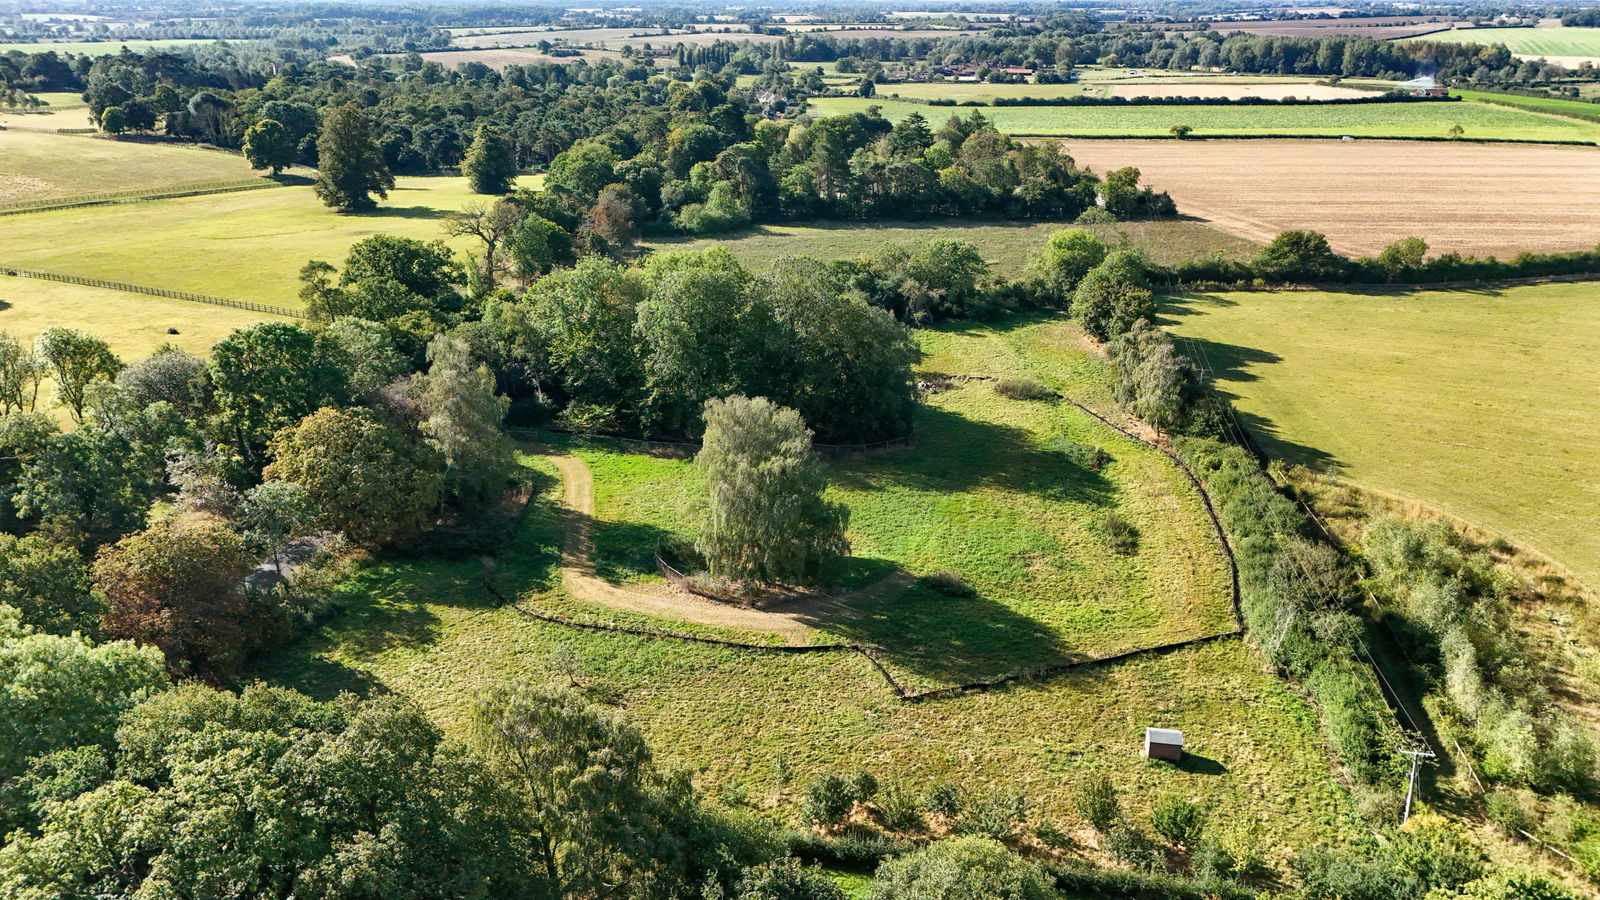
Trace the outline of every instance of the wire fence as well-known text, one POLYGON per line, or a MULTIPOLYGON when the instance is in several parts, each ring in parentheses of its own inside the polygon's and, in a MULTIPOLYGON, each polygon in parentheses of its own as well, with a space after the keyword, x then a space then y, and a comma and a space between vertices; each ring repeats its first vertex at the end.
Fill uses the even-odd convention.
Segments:
POLYGON ((115 191, 55 198, 15 201, 0 205, 0 215, 7 215, 48 210, 176 198, 209 194, 251 190, 281 186, 279 182, 256 178, 246 181, 221 181, 201 183, 178 188, 115 191))
POLYGON ((309 318, 304 310, 220 297, 86 277, 6 267, 0 267, 0 274, 94 287, 185 301, 202 303, 292 318, 309 318))

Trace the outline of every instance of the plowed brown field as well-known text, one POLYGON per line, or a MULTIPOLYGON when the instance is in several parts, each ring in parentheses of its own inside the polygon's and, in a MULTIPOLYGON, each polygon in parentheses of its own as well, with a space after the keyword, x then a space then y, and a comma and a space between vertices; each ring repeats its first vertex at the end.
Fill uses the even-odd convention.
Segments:
POLYGON ((1080 164, 1102 172, 1129 165, 1139 168, 1146 183, 1172 194, 1182 212, 1261 241, 1290 228, 1325 232, 1335 248, 1347 253, 1368 254, 1410 234, 1425 238, 1434 252, 1508 256, 1520 250, 1550 251, 1594 248, 1600 239, 1600 147, 1388 141, 1200 140, 1072 140, 1063 145, 1080 164))

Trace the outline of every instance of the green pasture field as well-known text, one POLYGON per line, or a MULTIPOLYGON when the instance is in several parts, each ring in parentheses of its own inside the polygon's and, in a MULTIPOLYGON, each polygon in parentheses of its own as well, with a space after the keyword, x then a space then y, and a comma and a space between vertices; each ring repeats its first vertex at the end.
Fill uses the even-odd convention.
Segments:
MULTIPOLYGON (((911 247, 933 239, 962 240, 976 245, 994 274, 1015 277, 1023 274, 1032 255, 1059 229, 1079 226, 1063 221, 939 219, 922 221, 821 222, 801 224, 770 224, 716 238, 664 238, 646 243, 658 251, 724 247, 752 268, 763 269, 782 257, 808 255, 826 259, 849 258, 895 244, 911 247)), ((1169 265, 1214 253, 1241 259, 1255 254, 1259 244, 1195 220, 1124 222, 1090 227, 1112 243, 1129 243, 1144 250, 1157 264, 1169 265)))
POLYGON ((1113 87, 1119 85, 1154 84, 1210 85, 1317 84, 1315 79, 1278 76, 1199 74, 1142 69, 1139 76, 1127 76, 1124 70, 1116 70, 1118 74, 1096 72, 1096 77, 1080 77, 1077 82, 1065 84, 936 82, 912 82, 877 85, 878 97, 889 99, 895 96, 911 99, 949 99, 961 103, 970 101, 988 104, 999 98, 1052 98, 1086 96, 1109 97, 1113 87))
MULTIPOLYGON (((80 195, 111 191, 171 189, 198 183, 247 180, 258 175, 240 155, 177 145, 115 140, 91 136, 48 134, 0 129, 0 203, 80 195)), ((72 110, 45 116, 18 116, 32 127, 57 127, 50 121, 56 116, 72 116, 72 110)), ((0 244, 21 228, 7 227, 0 235, 0 244)), ((83 233, 99 239, 108 236, 98 228, 83 233)), ((82 235, 70 243, 83 243, 82 235)))
MULTIPOLYGON (((220 306, 161 298, 105 289, 0 275, 0 329, 27 343, 47 327, 66 326, 102 337, 125 363, 144 358, 163 344, 171 344, 201 356, 208 354, 210 347, 235 329, 273 316, 220 306)), ((16 217, 0 221, 12 225, 21 221, 16 217)))
POLYGON ((1240 293, 1196 296, 1174 301, 1166 309, 1180 335, 1194 338, 1209 358, 1223 390, 1235 397, 1242 417, 1270 455, 1336 472, 1351 481, 1448 513, 1554 558, 1593 587, 1600 587, 1600 474, 1600 321, 1600 285, 1579 283, 1461 291, 1240 293))
POLYGON ((1533 111, 1596 121, 1600 121, 1600 103, 1574 100, 1525 96, 1482 91, 1453 90, 1452 94, 1461 96, 1470 101, 1498 104, 1528 109, 1533 111))
MULTIPOLYGON (((30 54, 52 51, 62 54, 75 54, 95 56, 117 55, 124 46, 135 53, 153 50, 162 50, 199 44, 215 43, 215 39, 157 39, 149 40, 58 42, 0 42, 0 53, 18 52, 30 54)), ((230 43, 248 43, 240 40, 230 43)))
MULTIPOLYGON (((0 264, 288 306, 299 306, 297 273, 307 260, 314 258, 340 264, 350 245, 360 239, 382 232, 428 240, 441 238, 444 216, 484 197, 470 193, 464 177, 400 177, 388 200, 370 213, 339 214, 322 205, 308 184, 126 204, 29 213, 7 219, 0 229, 0 264)), ((471 241, 459 239, 454 245, 467 250, 471 241)), ((522 183, 538 184, 538 176, 527 176, 522 183)))
POLYGON ((872 98, 813 98, 810 109, 819 116, 863 112, 871 105, 881 106, 883 114, 895 122, 916 111, 936 125, 952 116, 980 111, 1003 133, 1027 136, 1165 136, 1175 124, 1189 124, 1196 136, 1239 135, 1398 137, 1447 137, 1452 125, 1462 125, 1465 138, 1600 142, 1600 124, 1476 102, 1273 106, 1191 106, 1163 105, 1106 107, 941 107, 872 98))
MULTIPOLYGON (((822 617, 816 626, 839 638, 889 648, 891 662, 921 682, 940 684, 992 677, 1009 670, 1163 644, 1224 631, 1231 626, 1226 565, 1197 495, 1179 470, 1159 452, 1118 435, 1069 404, 1005 400, 986 381, 972 381, 930 397, 918 416, 916 448, 833 464, 834 497, 850 507, 853 556, 839 589, 859 588, 896 569, 920 576, 955 571, 978 592, 974 599, 952 599, 920 587, 900 597, 866 603, 866 616, 822 617), (1108 548, 1103 523, 1113 514, 1132 522, 1141 534, 1139 552, 1125 556, 1108 548), (1104 448, 1113 460, 1098 472, 1073 462, 1064 451, 1074 445, 1104 448)), ((571 449, 589 464, 595 478, 595 564, 611 580, 655 579, 652 549, 673 537, 683 538, 694 507, 694 472, 688 460, 580 444, 571 449)), ((1082 333, 1065 319, 1018 319, 995 330, 934 330, 923 334, 925 372, 1030 377, 1103 409, 1112 406, 1101 369, 1081 348, 1082 333)))
POLYGON ((1504 44, 1514 55, 1530 57, 1600 57, 1600 28, 1572 27, 1537 28, 1533 27, 1458 29, 1404 39, 1410 41, 1489 45, 1504 44))
MULTIPOLYGON (((342 587, 343 610, 309 640, 259 662, 257 676, 316 693, 397 691, 413 697, 452 733, 460 730, 470 697, 485 686, 508 680, 553 681, 562 659, 576 658, 579 685, 612 702, 644 731, 662 761, 690 766, 711 795, 789 820, 801 785, 820 772, 865 770, 922 787, 936 780, 1027 792, 1034 820, 1074 825, 1073 792, 1090 777, 1108 774, 1124 792, 1124 807, 1143 821, 1156 798, 1174 791, 1215 805, 1212 820, 1223 830, 1258 828, 1256 840, 1279 862, 1307 843, 1359 836, 1352 803, 1330 772, 1314 712, 1233 637, 997 691, 914 704, 899 703, 867 662, 855 654, 778 654, 577 630, 529 619, 486 594, 483 577, 527 606, 600 620, 690 630, 694 627, 583 604, 566 596, 554 569, 560 541, 559 486, 549 462, 530 457, 539 493, 518 535, 491 565, 480 559, 379 562, 342 587), (1152 723, 1182 728, 1192 757, 1181 767, 1140 759, 1141 730, 1152 723)), ((891 666, 937 680, 953 665, 1024 667, 1060 651, 1037 646, 1042 636, 1072 634, 1073 651, 1100 651, 1165 632, 1198 634, 1226 620, 1226 576, 1192 491, 1166 462, 1063 406, 1002 400, 984 382, 940 395, 922 418, 924 437, 914 449, 836 466, 836 496, 852 504, 855 551, 873 569, 902 561, 916 571, 957 568, 979 587, 980 597, 965 602, 917 591, 838 631, 884 642, 891 666), (1112 507, 1137 520, 1147 537, 1138 557, 1110 560, 1091 537, 1101 514, 1112 507), (1106 445, 1116 459, 1100 477, 1071 472, 1050 456, 1057 438, 1106 445)), ((929 367, 1024 372, 1102 403, 1105 364, 1082 348, 1075 328, 1057 320, 1022 319, 926 334, 929 367)), ((679 463, 596 448, 578 451, 594 462, 599 540, 616 575, 632 564, 624 551, 672 525, 659 515, 670 502, 647 492, 681 482, 679 463)))

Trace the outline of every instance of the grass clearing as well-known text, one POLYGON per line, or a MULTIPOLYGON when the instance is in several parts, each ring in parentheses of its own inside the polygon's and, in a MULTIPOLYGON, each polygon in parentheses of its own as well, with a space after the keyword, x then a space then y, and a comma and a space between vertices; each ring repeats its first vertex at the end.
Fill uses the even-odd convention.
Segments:
MULTIPOLYGON (((810 255, 825 259, 849 258, 893 244, 912 245, 935 239, 952 239, 974 243, 988 262, 993 273, 1014 277, 1023 273, 1030 258, 1058 228, 1076 227, 1071 221, 936 219, 921 221, 819 222, 799 224, 770 224, 714 238, 668 238, 646 242, 657 251, 724 247, 752 268, 763 269, 785 256, 810 255)), ((1123 239, 1145 250, 1157 263, 1170 264, 1215 252, 1240 259, 1252 255, 1260 247, 1255 241, 1191 220, 1125 222, 1091 227, 1110 241, 1120 243, 1123 239)))
MULTIPOLYGON (((711 795, 748 805, 773 819, 789 819, 800 786, 819 772, 867 770, 922 786, 937 779, 1027 792, 1035 819, 1071 823, 1073 791, 1091 777, 1106 774, 1117 782, 1133 815, 1145 817, 1157 797, 1175 791, 1215 804, 1215 821, 1256 828, 1278 862, 1310 842, 1358 836, 1352 803, 1330 774, 1314 713, 1237 640, 1229 639, 994 692, 914 705, 898 703, 866 661, 853 654, 795 656, 574 630, 529 619, 494 602, 481 586, 487 572, 503 592, 540 607, 569 608, 554 571, 562 527, 556 504, 560 489, 547 460, 526 458, 538 475, 539 497, 492 569, 479 559, 392 561, 372 565, 343 586, 345 609, 308 641, 259 662, 258 676, 315 693, 398 691, 414 697, 448 730, 459 734, 468 701, 479 688, 509 679, 551 681, 556 659, 577 657, 580 684, 615 703, 647 736, 663 761, 691 766, 711 795), (1185 729, 1192 756, 1182 767, 1144 761, 1138 754, 1141 729, 1152 722, 1185 729)), ((1098 425, 1097 432, 1062 407, 1001 401, 981 382, 944 395, 929 413, 936 420, 967 418, 968 423, 934 431, 898 462, 893 455, 844 464, 838 493, 856 506, 857 552, 924 556, 942 568, 977 558, 973 581, 1011 582, 1019 597, 1030 579, 1060 579, 1051 569, 1086 566, 1094 554, 1069 548, 1059 561, 1010 559, 1011 530, 1071 532, 1088 527, 1081 521, 1037 521, 1041 503, 1064 519, 1080 516, 1083 501, 1044 495, 1061 480, 1035 445, 1042 430, 1115 445, 1108 480, 1143 471, 1145 453, 1098 425), (940 490, 975 475, 971 458, 996 452, 987 480, 950 495, 940 490), (994 499, 1004 494, 1019 504, 1008 510, 994 499), (989 419, 1013 421, 1011 435, 989 419), (943 508, 925 510, 923 493, 943 508)), ((1104 392, 1102 364, 1080 348, 1074 329, 1055 321, 1016 321, 991 329, 929 333, 930 366, 1014 366, 1084 393, 1104 392)), ((595 449, 580 450, 595 466, 598 517, 635 517, 635 525, 669 528, 671 503, 653 489, 673 481, 674 460, 595 449)), ((946 598, 906 598, 924 608, 883 609, 879 635, 911 630, 932 641, 962 610, 946 598)), ((1015 646, 970 646, 958 642, 1016 641, 1002 632, 1018 620, 985 597, 990 632, 944 632, 953 643, 927 648, 929 657, 1014 652, 1015 646)), ((1202 523, 1152 509, 1145 563, 1162 567, 1187 565, 1158 543, 1161 528, 1184 532, 1185 548, 1205 548, 1202 523)), ((1219 566, 1216 577, 1200 579, 1211 610, 1227 602, 1219 566)), ((1036 615, 1050 615, 1048 597, 1026 597, 1036 615)), ((1171 467, 1148 461, 1161 481, 1171 467)), ((1193 628, 1204 614, 1174 623, 1193 628)))
POLYGON ((1350 88, 1321 85, 1314 80, 1277 77, 1200 75, 1173 73, 1136 77, 1093 79, 1067 84, 1008 84, 941 82, 886 84, 878 88, 878 98, 934 99, 991 104, 997 99, 1091 97, 1210 97, 1223 98, 1256 97, 1280 98, 1288 96, 1322 99, 1366 96, 1367 92, 1350 88))
MULTIPOLYGON (((972 599, 947 598, 921 586, 899 596, 858 601, 852 611, 819 610, 810 623, 833 639, 883 646, 887 660, 922 685, 935 686, 1218 633, 1231 627, 1226 567, 1197 496, 1182 474, 1159 452, 1121 437, 1068 404, 1008 400, 995 393, 992 382, 972 381, 931 397, 917 418, 918 443, 909 450, 832 463, 834 498, 850 507, 852 555, 838 590, 858 590, 899 569, 918 577, 953 570, 977 591, 972 599), (1131 521, 1139 533, 1137 553, 1125 556, 1109 547, 1103 524, 1112 513, 1131 521), (1100 470, 1089 469, 1068 455, 1074 446, 1103 448, 1112 460, 1100 470)), ((596 483, 594 536, 596 572, 614 581, 656 580, 652 551, 668 538, 688 536, 685 524, 693 519, 696 478, 687 458, 623 451, 611 442, 573 443, 570 448, 589 465, 596 483)), ((1070 395, 1109 407, 1109 392, 1096 364, 1081 348, 1081 331, 1063 319, 1019 317, 994 330, 937 330, 923 333, 926 372, 1027 376, 1070 395)))
MULTIPOLYGON (((1461 102, 1275 106, 1160 105, 1112 107, 977 107, 1003 133, 1025 136, 1165 136, 1176 123, 1190 125, 1195 135, 1264 136, 1448 137, 1452 126, 1461 125, 1468 139, 1500 139, 1532 141, 1600 141, 1600 124, 1466 100, 1461 102)), ((969 115, 972 108, 951 109, 875 98, 821 97, 811 100, 811 109, 817 116, 864 112, 869 105, 881 105, 883 115, 895 122, 916 111, 937 125, 953 114, 969 115)))
POLYGON ((1478 290, 1408 293, 1241 293, 1190 297, 1167 307, 1179 334, 1201 342, 1224 391, 1234 396, 1242 416, 1270 454, 1317 468, 1331 468, 1350 481, 1451 513, 1480 528, 1547 554, 1593 586, 1600 586, 1600 464, 1594 452, 1600 428, 1600 285, 1579 283, 1478 290))
MULTIPOLYGON (((483 197, 471 193, 464 178, 450 176, 400 177, 388 200, 370 213, 340 214, 326 208, 306 185, 118 205, 30 213, 10 219, 0 234, 0 263, 16 267, 85 276, 294 307, 299 305, 297 271, 312 257, 340 264, 351 244, 364 237, 385 233, 430 240, 443 237, 442 226, 445 215, 483 197)), ((466 250, 471 240, 459 238, 454 245, 466 250)), ((538 176, 525 176, 523 184, 538 184, 538 176)))
POLYGON ((28 343, 47 327, 64 326, 79 329, 104 339, 125 363, 141 359, 166 342, 201 356, 207 355, 211 346, 235 329, 273 316, 237 309, 89 287, 0 275, 0 329, 28 343), (167 333, 175 327, 177 334, 167 333))
MULTIPOLYGON (((116 191, 172 189, 205 182, 245 180, 263 174, 252 171, 242 155, 178 145, 123 141, 89 136, 48 134, 0 129, 0 203, 116 191)), ((54 128, 53 117, 76 115, 72 110, 56 114, 19 116, 28 127, 54 128)), ((92 228, 63 245, 63 250, 82 243, 83 235, 105 235, 103 230, 92 228)))

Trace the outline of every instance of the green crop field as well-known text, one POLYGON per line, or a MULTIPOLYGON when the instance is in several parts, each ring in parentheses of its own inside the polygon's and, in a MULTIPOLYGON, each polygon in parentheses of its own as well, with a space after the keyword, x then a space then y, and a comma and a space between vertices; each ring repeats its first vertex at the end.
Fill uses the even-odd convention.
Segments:
POLYGON ((1514 55, 1535 57, 1591 57, 1600 59, 1600 28, 1575 28, 1559 27, 1551 28, 1518 27, 1508 28, 1459 29, 1410 38, 1406 40, 1464 44, 1505 45, 1514 55))
MULTIPOLYGON (((912 246, 932 239, 955 239, 976 245, 995 273, 1013 277, 1022 274, 1029 260, 1055 230, 1073 226, 1072 222, 968 220, 944 220, 906 222, 884 221, 845 223, 771 224, 726 236, 698 239, 673 238, 652 240, 648 245, 660 250, 724 247, 752 267, 760 269, 785 256, 808 255, 826 259, 849 258, 893 244, 912 246)), ((1092 227, 1112 243, 1128 242, 1145 250, 1155 262, 1168 265, 1216 252, 1238 259, 1252 255, 1259 247, 1254 242, 1195 220, 1126 222, 1092 227)))
POLYGON ((59 54, 75 54, 95 56, 117 55, 125 47, 134 52, 168 49, 202 44, 213 43, 213 39, 158 39, 154 40, 56 42, 20 42, 0 43, 0 53, 20 52, 29 54, 53 51, 59 54))
MULTIPOLYGON (((388 200, 372 213, 344 215, 325 208, 308 184, 138 203, 30 213, 8 219, 0 230, 0 264, 289 306, 299 305, 297 271, 308 259, 317 258, 339 264, 352 243, 373 234, 388 233, 429 240, 441 238, 444 215, 482 198, 469 192, 464 177, 400 177, 388 200)), ((538 184, 538 178, 530 175, 523 183, 538 184)))
MULTIPOLYGON (((550 680, 562 659, 576 659, 579 683, 620 705, 665 761, 692 766, 712 794, 788 819, 798 785, 819 772, 866 770, 921 786, 935 780, 1026 791, 1036 819, 1072 823, 1072 793, 1090 775, 1109 774, 1139 817, 1161 793, 1176 791, 1214 804, 1213 822, 1255 829, 1278 861, 1308 842, 1356 835, 1352 804, 1329 772, 1314 713, 1235 637, 992 692, 908 705, 896 700, 870 664, 855 654, 788 655, 576 630, 528 619, 486 595, 484 574, 528 607, 598 620, 690 631, 704 629, 582 602, 566 595, 554 570, 563 519, 553 507, 560 490, 548 460, 530 457, 541 492, 512 543, 494 560, 383 562, 343 585, 344 610, 308 641, 261 661, 258 676, 318 693, 397 691, 413 696, 448 729, 456 729, 473 691, 506 679, 550 680), (1184 729, 1192 760, 1180 767, 1144 761, 1137 752, 1142 727, 1157 722, 1184 729)), ((963 601, 919 590, 817 624, 821 631, 881 643, 890 666, 922 684, 1211 630, 1228 622, 1226 573, 1192 489, 1165 459, 1064 406, 1004 400, 982 381, 936 396, 921 418, 919 444, 908 450, 834 465, 835 495, 852 507, 851 536, 861 571, 958 569, 979 591, 963 601), (1146 530, 1137 557, 1110 556, 1095 534, 1096 522, 1114 508, 1146 530), (1056 457, 1062 439, 1106 446, 1115 458, 1101 473, 1073 470, 1056 457)), ((924 333, 929 367, 1028 374, 1096 403, 1106 403, 1104 362, 1083 349, 1075 326, 1051 318, 924 333)), ((687 481, 683 462, 576 444, 596 477, 596 567, 618 579, 643 576, 637 551, 675 524, 670 496, 687 481)))
POLYGON ((937 125, 952 115, 968 115, 977 108, 1002 132, 1018 135, 1053 136, 1165 136, 1176 123, 1189 125, 1196 135, 1261 135, 1391 137, 1447 137, 1453 125, 1460 125, 1468 139, 1501 139, 1600 142, 1600 124, 1476 102, 1273 106, 1192 106, 1158 105, 1115 107, 997 107, 951 108, 876 99, 825 97, 812 100, 812 110, 820 116, 864 111, 871 105, 881 106, 884 115, 896 121, 916 111, 937 125))
POLYGON ((1593 450, 1600 437, 1600 285, 1564 284, 1455 292, 1385 293, 1240 293, 1188 298, 1168 307, 1180 334, 1197 339, 1215 368, 1221 389, 1235 396, 1245 420, 1271 455, 1334 470, 1354 482, 1438 508, 1553 557, 1594 587, 1600 583, 1600 461, 1593 450))
MULTIPOLYGON (((196 183, 245 180, 262 174, 253 172, 241 155, 174 145, 120 141, 89 136, 48 134, 0 129, 0 203, 116 191, 177 188, 196 183)), ((22 117, 30 127, 54 128, 54 116, 72 116, 72 110, 46 116, 32 115, 22 117)), ((104 236, 103 232, 96 230, 88 233, 104 236)))
POLYGON ((1176 92, 1194 96, 1229 95, 1231 91, 1280 85, 1292 85, 1302 90, 1302 95, 1329 90, 1317 84, 1316 79, 1287 76, 1239 75, 1204 75, 1156 70, 1141 70, 1139 75, 1127 76, 1124 69, 1113 72, 1094 71, 1091 77, 1086 70, 1081 72, 1078 81, 1067 84, 932 82, 891 83, 877 86, 878 98, 945 99, 959 102, 991 103, 998 98, 1051 98, 1084 96, 1107 97, 1141 87, 1158 88, 1167 93, 1176 92))
POLYGON ((1472 101, 1497 104, 1528 109, 1534 111, 1596 121, 1600 121, 1600 103, 1586 101, 1524 96, 1483 91, 1453 90, 1452 94, 1461 96, 1472 101))

